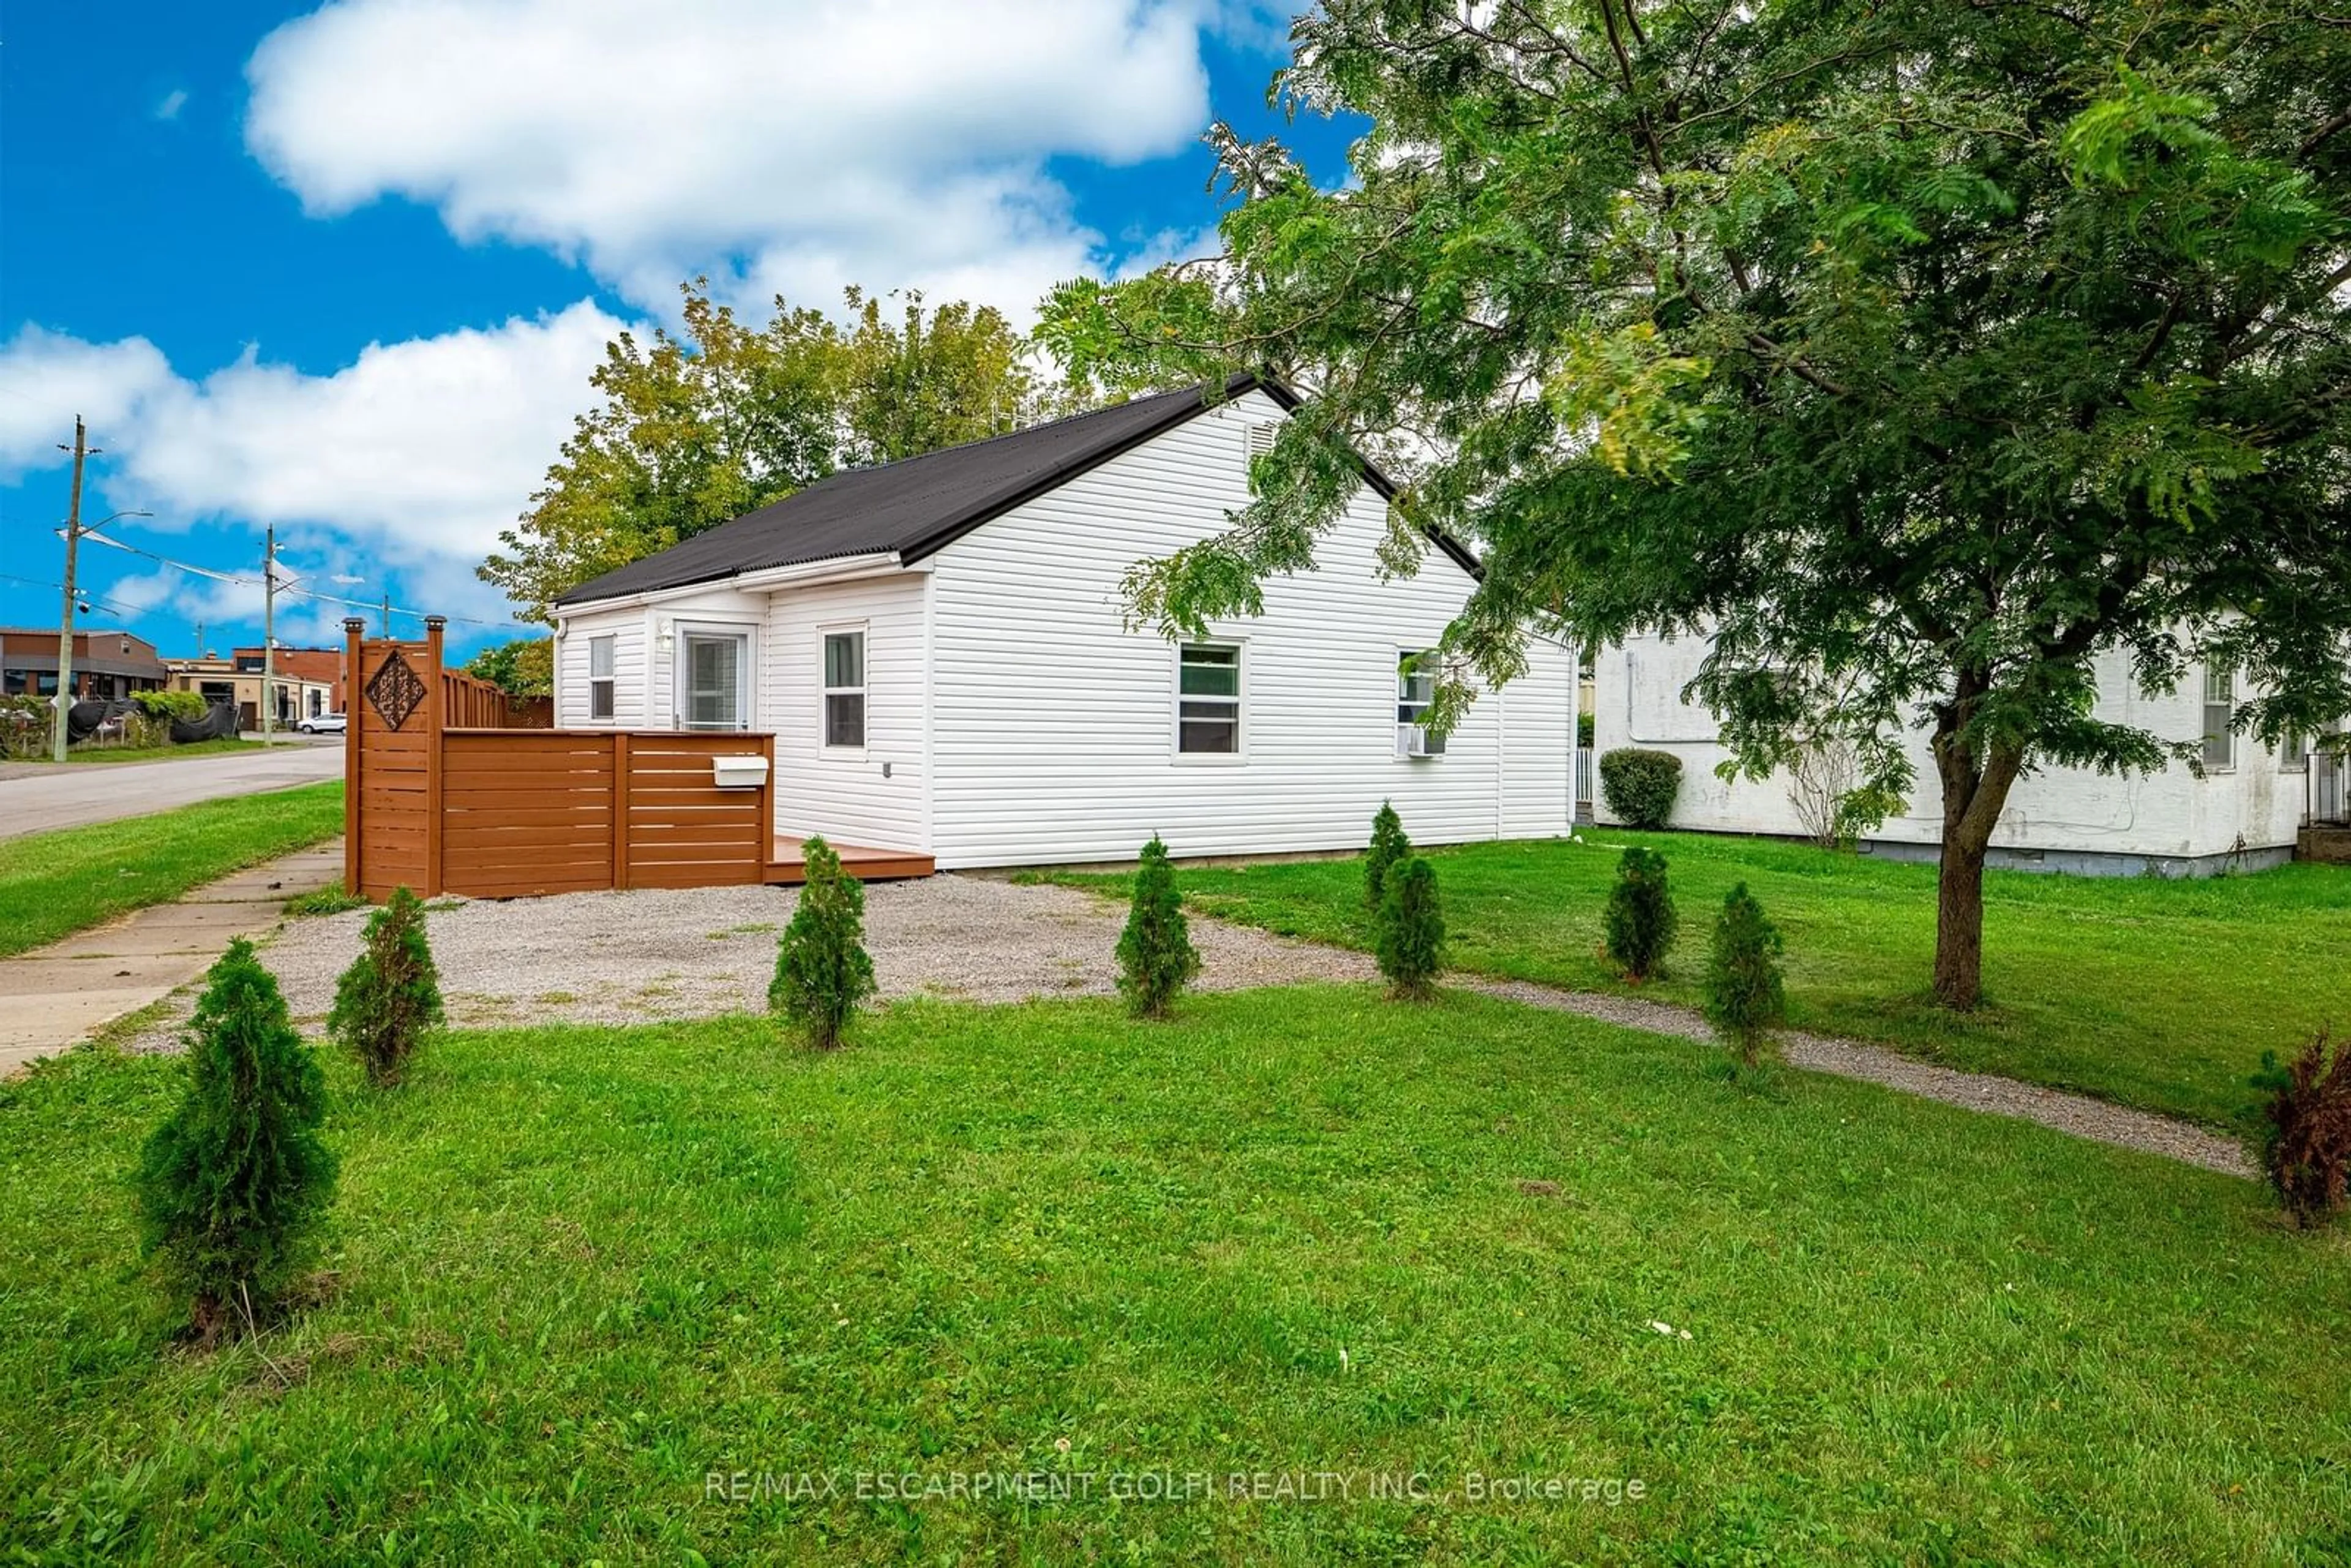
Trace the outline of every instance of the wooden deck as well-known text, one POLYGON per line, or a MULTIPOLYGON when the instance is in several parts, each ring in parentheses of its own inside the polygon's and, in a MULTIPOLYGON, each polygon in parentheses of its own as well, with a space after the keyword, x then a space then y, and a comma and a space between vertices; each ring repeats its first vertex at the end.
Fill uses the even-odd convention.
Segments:
MULTIPOLYGON (((864 882, 928 877, 935 873, 933 856, 842 842, 832 845, 846 872, 864 882)), ((774 837, 770 858, 766 865, 764 881, 768 884, 796 885, 805 881, 805 862, 802 852, 803 840, 778 834, 774 837)))

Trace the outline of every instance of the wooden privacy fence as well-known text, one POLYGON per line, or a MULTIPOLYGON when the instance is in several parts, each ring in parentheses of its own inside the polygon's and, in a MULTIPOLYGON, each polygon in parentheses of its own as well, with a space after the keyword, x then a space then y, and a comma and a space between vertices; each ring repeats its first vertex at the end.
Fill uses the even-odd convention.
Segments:
POLYGON ((553 727, 552 696, 517 697, 496 686, 455 671, 444 671, 444 716, 449 728, 543 729, 553 727))
POLYGON ((773 736, 520 727, 508 711, 465 690, 479 684, 442 669, 443 622, 428 618, 423 643, 363 639, 362 622, 346 621, 350 667, 356 673, 346 742, 347 890, 380 899, 400 884, 429 897, 444 893, 495 898, 603 889, 754 884, 765 880, 773 832, 773 736), (722 757, 760 757, 767 764, 756 787, 720 788, 713 765, 722 757), (504 726, 465 726, 451 716, 507 714, 504 726))

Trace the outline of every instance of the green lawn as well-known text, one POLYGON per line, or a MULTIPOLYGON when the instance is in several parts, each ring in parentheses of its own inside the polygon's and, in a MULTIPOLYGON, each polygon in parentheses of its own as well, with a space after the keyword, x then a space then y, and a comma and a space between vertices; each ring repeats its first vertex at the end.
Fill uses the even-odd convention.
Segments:
POLYGON ((330 1133, 345 1171, 316 1304, 259 1343, 204 1358, 173 1347, 181 1311, 135 1270, 122 1171, 178 1086, 178 1063, 78 1051, 0 1091, 0 1539, 39 1555, 157 1561, 1552 1562, 2321 1562, 2351 1552, 2351 1243, 2285 1229, 2255 1185, 1827 1077, 1785 1073, 1760 1092, 1728 1082, 1708 1048, 1463 995, 1418 1010, 1338 987, 1197 998, 1173 1026, 1134 1025, 1103 1002, 895 1008, 831 1057, 785 1048, 761 1022, 457 1035, 429 1046, 406 1089, 370 1095, 338 1060, 330 1133), (1213 1476, 1343 1475, 1323 1502, 1114 1500, 1132 1475, 1213 1476), (969 1471, 1067 1473, 1068 1501, 859 1499, 857 1474, 914 1474, 917 1490, 969 1471), (1469 1501, 1472 1474, 1640 1481, 1638 1501, 1469 1501), (1371 1477, 1418 1473, 1425 1500, 1372 1501, 1371 1477), (741 1471, 757 1501, 709 1497, 709 1475, 741 1471), (831 1478, 837 1497, 778 1496, 802 1475, 831 1478))
POLYGON ((26 951, 132 910, 174 899, 191 889, 246 866, 332 838, 343 830, 342 783, 337 781, 216 800, 107 823, 0 840, 0 957, 26 951))
MULTIPOLYGON (((1710 922, 1732 883, 1744 879, 1785 936, 1792 1021, 1800 1028, 1876 1040, 1960 1068, 2000 1073, 2223 1125, 2240 1124, 2256 1096, 2244 1084, 2264 1049, 2289 1055, 2323 1025, 2351 1030, 2351 870, 2300 864, 2257 874, 2191 881, 1990 873, 1986 879, 1985 1009, 1963 1019, 1934 1006, 1929 988, 1935 926, 1935 870, 1771 840, 1585 829, 1584 840, 1489 843, 1435 851, 1453 962, 1464 970, 1586 989, 1624 989, 1600 956, 1601 912, 1624 846, 1641 841, 1665 852, 1683 925, 1674 972, 1643 994, 1695 1004, 1710 922)), ((1190 904, 1229 919, 1322 942, 1368 948, 1359 860, 1183 869, 1178 882, 1190 904)), ((1056 879, 1118 889, 1123 877, 1068 875, 1056 879)))
POLYGON ((218 738, 192 743, 154 747, 99 747, 87 744, 68 749, 68 763, 105 763, 183 759, 225 754, 239 754, 252 751, 259 743, 232 738, 218 738))

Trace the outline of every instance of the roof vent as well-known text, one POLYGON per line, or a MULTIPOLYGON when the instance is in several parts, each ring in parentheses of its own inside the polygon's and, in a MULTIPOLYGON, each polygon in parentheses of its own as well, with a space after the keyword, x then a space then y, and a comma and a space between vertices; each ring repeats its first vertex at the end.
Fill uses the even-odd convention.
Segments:
POLYGON ((1280 421, 1266 421, 1253 423, 1247 427, 1245 434, 1245 470, 1253 465, 1256 459, 1269 454, 1273 450, 1280 430, 1280 421))

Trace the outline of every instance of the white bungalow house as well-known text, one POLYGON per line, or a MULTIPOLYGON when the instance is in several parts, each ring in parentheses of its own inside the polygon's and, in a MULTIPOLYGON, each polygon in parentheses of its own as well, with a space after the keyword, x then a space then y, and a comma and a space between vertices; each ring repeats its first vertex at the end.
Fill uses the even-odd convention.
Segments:
MULTIPOLYGON (((2196 672, 2177 692, 2164 696, 2137 689, 2122 657, 2107 657, 2097 665, 2097 717, 2203 746, 2203 778, 2179 764, 2153 775, 2121 777, 2067 768, 2045 768, 2016 784, 1992 842, 1991 864, 2096 874, 2199 874, 2225 869, 2256 869, 2289 860, 2305 823, 2351 821, 2351 761, 2299 737, 2274 749, 2228 729, 2228 714, 2241 698, 2226 672, 2196 672)), ((1709 649, 1702 638, 1645 635, 1601 651, 1596 663, 1594 753, 1632 746, 1672 753, 1682 759, 1681 790, 1670 823, 1677 828, 1774 835, 1802 832, 1789 777, 1725 781, 1714 770, 1728 756, 1713 712, 1681 696, 1709 649)), ((1908 737, 1917 782, 1905 813, 1888 821, 1864 848, 1896 858, 1931 858, 1938 852, 1941 830, 1939 790, 1924 728, 1908 737)), ((1595 814, 1611 821, 1604 800, 1595 814)))
POLYGON ((1416 577, 1384 580, 1376 567, 1389 487, 1373 470, 1310 572, 1268 582, 1262 615, 1217 623, 1206 638, 1176 643, 1125 625, 1120 580, 1131 565, 1220 532, 1248 497, 1247 465, 1296 401, 1280 386, 1239 377, 1215 400, 1196 390, 1157 396, 880 467, 852 470, 577 589, 557 604, 557 725, 768 732, 776 736, 776 831, 931 856, 940 869, 1130 859, 1154 831, 1180 857, 1238 855, 1359 847, 1380 801, 1393 799, 1416 842, 1549 836, 1572 830, 1576 726, 1575 659, 1558 643, 1538 643, 1529 674, 1480 699, 1441 747, 1416 724, 1428 685, 1401 663, 1435 644, 1474 586, 1475 559, 1440 537, 1416 577))

